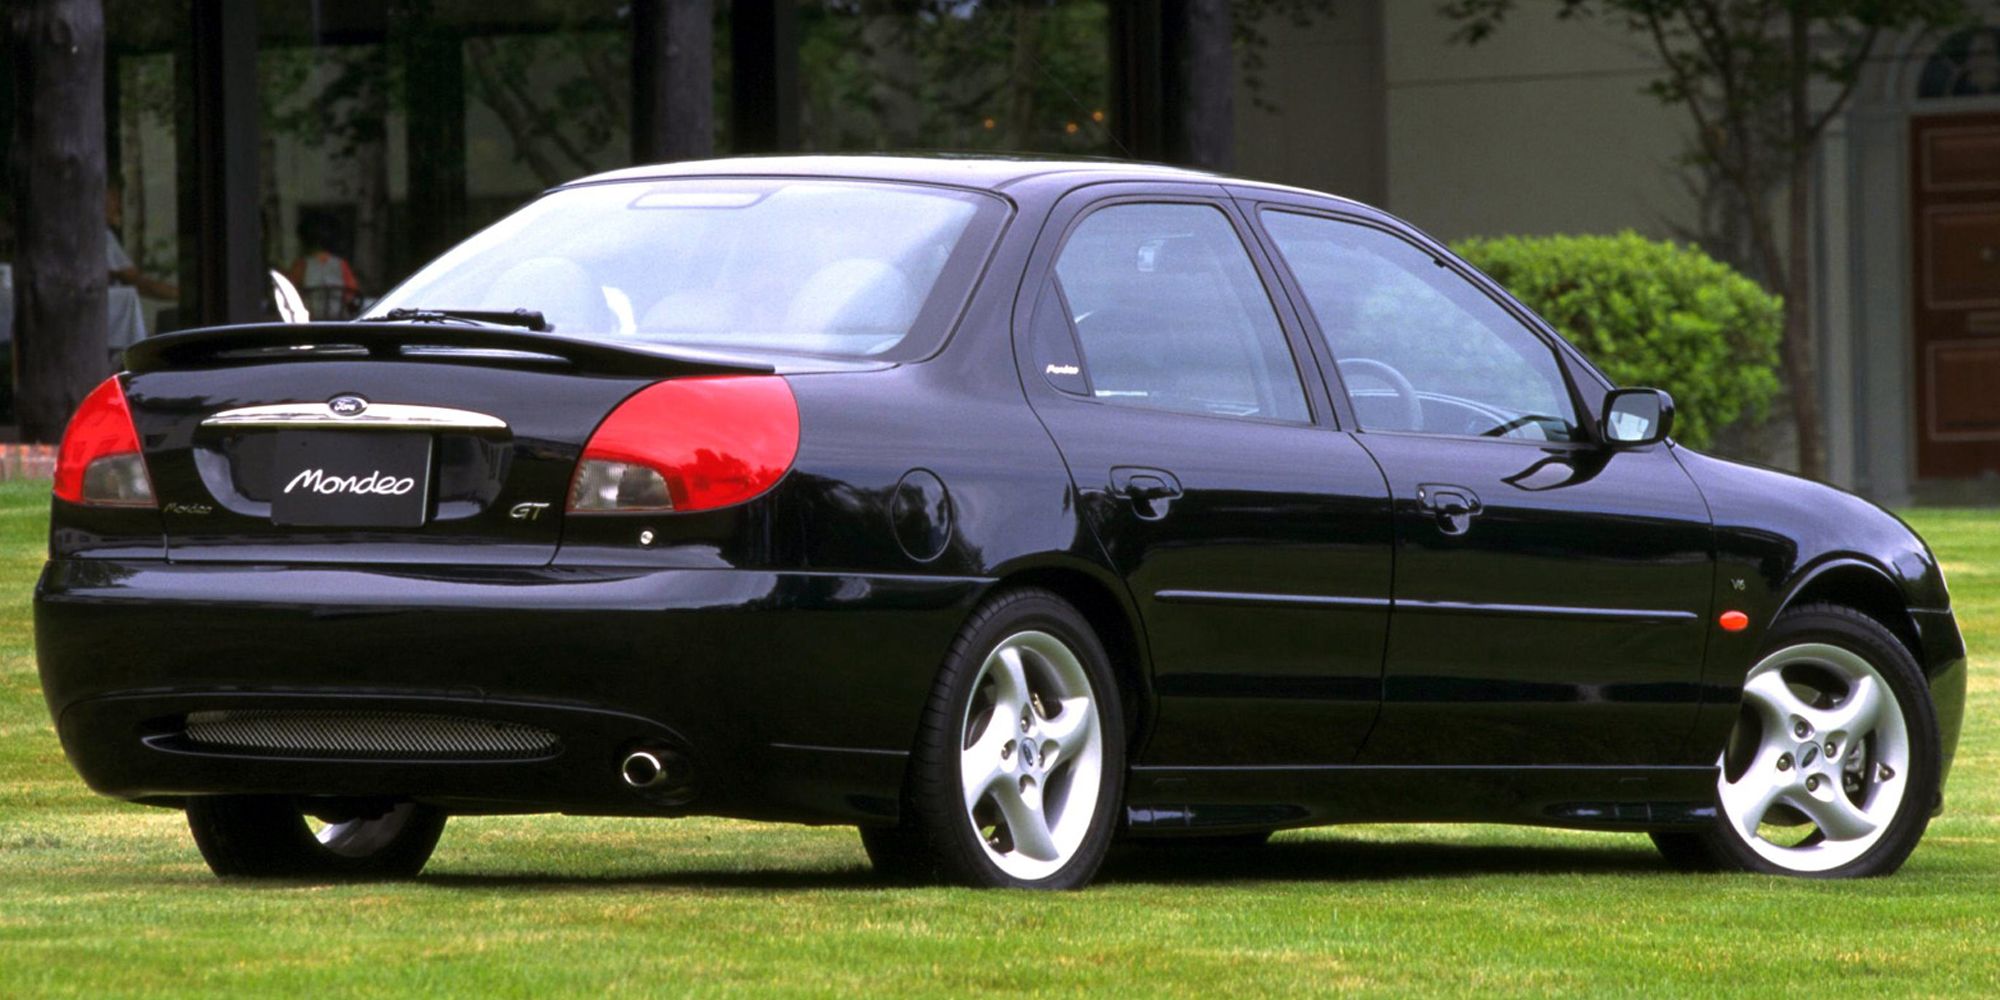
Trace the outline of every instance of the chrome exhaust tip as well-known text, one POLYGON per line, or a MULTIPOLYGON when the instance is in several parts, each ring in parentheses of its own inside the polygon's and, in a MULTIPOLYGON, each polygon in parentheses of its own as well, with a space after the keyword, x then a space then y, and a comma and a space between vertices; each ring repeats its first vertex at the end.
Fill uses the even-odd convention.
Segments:
POLYGON ((648 750, 637 750, 628 754, 621 763, 620 771, 622 779, 627 786, 642 790, 657 787, 667 780, 667 766, 659 754, 648 750))

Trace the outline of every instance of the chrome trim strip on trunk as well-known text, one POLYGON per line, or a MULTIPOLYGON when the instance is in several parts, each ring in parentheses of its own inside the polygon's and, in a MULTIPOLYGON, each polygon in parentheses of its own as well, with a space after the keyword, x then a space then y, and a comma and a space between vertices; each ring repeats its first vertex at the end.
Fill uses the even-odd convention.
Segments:
POLYGON ((509 425, 498 417, 473 411, 413 404, 371 403, 364 412, 347 416, 336 415, 328 402, 271 404, 238 408, 217 412, 200 422, 202 427, 249 427, 306 429, 457 431, 483 431, 506 430, 509 425))

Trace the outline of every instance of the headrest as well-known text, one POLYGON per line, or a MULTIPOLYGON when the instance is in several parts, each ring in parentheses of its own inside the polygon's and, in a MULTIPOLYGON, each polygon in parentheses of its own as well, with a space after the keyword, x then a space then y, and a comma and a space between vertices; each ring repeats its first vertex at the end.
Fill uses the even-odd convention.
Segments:
POLYGON ((1147 241, 1137 248, 1136 269, 1142 273, 1165 274, 1187 274, 1212 272, 1215 268, 1214 258, 1194 235, 1164 237, 1147 241))

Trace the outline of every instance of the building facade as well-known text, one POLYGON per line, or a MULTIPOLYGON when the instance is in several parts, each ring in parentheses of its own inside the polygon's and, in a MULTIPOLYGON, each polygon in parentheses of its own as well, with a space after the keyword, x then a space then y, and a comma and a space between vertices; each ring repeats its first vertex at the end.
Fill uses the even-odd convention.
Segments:
MULTIPOLYGON (((1452 28, 1431 3, 1352 0, 1325 21, 1288 33, 1272 54, 1265 84, 1274 107, 1250 110, 1239 124, 1238 170, 1371 200, 1443 237, 1634 231, 1657 238, 1688 239, 1709 231, 1699 177, 1684 163, 1691 132, 1688 115, 1642 91, 1661 71, 1648 43, 1614 23, 1556 19, 1554 0, 1526 0, 1499 33, 1475 48, 1450 41, 1452 28)), ((1977 23, 1943 33, 1914 32, 1882 40, 1818 154, 1811 219, 1818 365, 1826 411, 1829 476, 1838 484, 1885 502, 2000 500, 2000 4, 1985 4, 1977 23)), ((1739 449, 1788 462, 1783 433, 1738 442, 1739 449)))
MULTIPOLYGON (((472 0, 379 0, 303 5, 273 0, 197 0, 185 5, 107 0, 110 177, 123 186, 122 241, 142 266, 180 281, 182 300, 149 304, 151 330, 241 318, 243 289, 321 248, 350 262, 364 296, 381 292, 430 254, 561 179, 628 164, 662 142, 644 123, 666 80, 656 19, 677 0, 526 0, 500 8, 472 0)), ((1433 0, 1335 0, 1301 21, 1290 4, 1234 5, 1265 14, 1235 34, 1234 172, 1343 194, 1380 205, 1443 237, 1619 232, 1692 240, 1724 223, 1687 160, 1689 117, 1643 91, 1661 71, 1648 43, 1612 21, 1556 19, 1557 0, 1525 0, 1502 30, 1478 47, 1459 44, 1433 0)), ((1885 40, 1817 157, 1812 220, 1816 331, 1832 479, 1885 502, 2000 498, 2000 0, 1976 26, 1885 40)), ((713 81, 711 148, 718 152, 937 148, 1180 157, 1191 94, 1215 84, 1188 75, 1192 0, 1077 0, 1027 4, 713 0, 698 74, 713 81)), ((1789 444, 1769 435, 1732 441, 1734 451, 1786 463, 1789 444)))

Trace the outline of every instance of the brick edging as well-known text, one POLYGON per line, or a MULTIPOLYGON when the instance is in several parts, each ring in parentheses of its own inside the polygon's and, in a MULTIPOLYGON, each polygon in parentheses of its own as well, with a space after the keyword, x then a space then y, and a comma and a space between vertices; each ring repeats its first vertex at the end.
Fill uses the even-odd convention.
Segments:
POLYGON ((21 479, 53 479, 56 465, 57 446, 45 444, 0 444, 0 482, 21 479))

